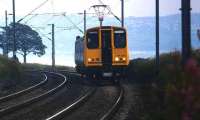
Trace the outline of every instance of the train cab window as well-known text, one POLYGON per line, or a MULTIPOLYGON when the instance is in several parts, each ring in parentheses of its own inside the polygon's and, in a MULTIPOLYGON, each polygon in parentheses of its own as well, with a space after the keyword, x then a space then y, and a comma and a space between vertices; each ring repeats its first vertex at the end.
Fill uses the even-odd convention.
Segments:
POLYGON ((99 47, 98 33, 97 31, 91 31, 93 32, 88 32, 87 35, 87 47, 90 49, 94 49, 99 47))
POLYGON ((126 32, 123 30, 115 30, 114 33, 114 42, 115 48, 125 48, 126 46, 126 32))

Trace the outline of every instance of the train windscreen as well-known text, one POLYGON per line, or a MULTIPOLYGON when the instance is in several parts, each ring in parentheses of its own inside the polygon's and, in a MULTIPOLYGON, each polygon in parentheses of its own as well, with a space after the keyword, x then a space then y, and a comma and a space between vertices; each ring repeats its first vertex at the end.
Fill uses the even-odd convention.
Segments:
POLYGON ((94 49, 99 47, 99 45, 98 32, 96 31, 91 31, 93 32, 88 32, 87 35, 87 47, 90 49, 94 49))
POLYGON ((126 32, 123 30, 115 30, 114 33, 114 42, 115 48, 125 48, 126 46, 126 32))

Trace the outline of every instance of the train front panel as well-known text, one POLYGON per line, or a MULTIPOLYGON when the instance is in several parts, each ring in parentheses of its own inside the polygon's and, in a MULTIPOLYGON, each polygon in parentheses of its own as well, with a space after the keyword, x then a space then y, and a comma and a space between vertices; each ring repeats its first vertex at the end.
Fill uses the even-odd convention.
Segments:
POLYGON ((98 27, 90 29, 88 29, 85 37, 84 44, 84 64, 87 69, 89 73, 112 73, 116 72, 119 73, 126 68, 129 63, 128 47, 127 38, 127 33, 125 29, 120 27, 106 26, 102 26, 104 27, 98 27))

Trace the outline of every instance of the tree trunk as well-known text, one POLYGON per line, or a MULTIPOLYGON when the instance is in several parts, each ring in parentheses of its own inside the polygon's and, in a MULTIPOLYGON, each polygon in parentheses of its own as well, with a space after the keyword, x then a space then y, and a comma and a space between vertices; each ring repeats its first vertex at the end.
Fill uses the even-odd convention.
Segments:
POLYGON ((24 58, 24 64, 26 64, 26 59, 27 53, 25 51, 23 56, 24 58))
POLYGON ((2 48, 3 52, 3 56, 6 56, 6 50, 4 44, 2 48))
POLYGON ((3 52, 3 56, 7 56, 6 57, 8 56, 7 51, 6 45, 3 43, 2 46, 3 44, 2 48, 3 52))

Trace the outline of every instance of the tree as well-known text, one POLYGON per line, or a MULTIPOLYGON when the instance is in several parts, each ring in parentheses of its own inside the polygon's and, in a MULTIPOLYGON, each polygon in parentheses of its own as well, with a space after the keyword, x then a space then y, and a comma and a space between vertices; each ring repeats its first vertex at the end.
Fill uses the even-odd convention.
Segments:
MULTIPOLYGON (((32 29, 32 28, 27 25, 22 24, 18 23, 16 23, 15 26, 15 31, 16 31, 15 35, 17 52, 22 55, 24 59, 24 63, 26 63, 26 58, 28 54, 33 53, 35 55, 39 56, 39 57, 45 54, 45 50, 46 46, 43 44, 42 39, 37 32, 32 29)), ((13 24, 10 24, 7 29, 8 39, 8 44, 7 42, 8 50, 9 52, 13 50, 13 24)))
POLYGON ((0 34, 0 48, 4 47, 3 46, 2 44, 3 40, 3 36, 4 35, 0 34))
POLYGON ((198 29, 197 32, 198 39, 200 40, 200 29, 198 29))
POLYGON ((0 49, 1 47, 3 51, 3 55, 6 56, 7 55, 6 52, 6 45, 5 36, 5 32, 3 31, 0 35, 0 49))

